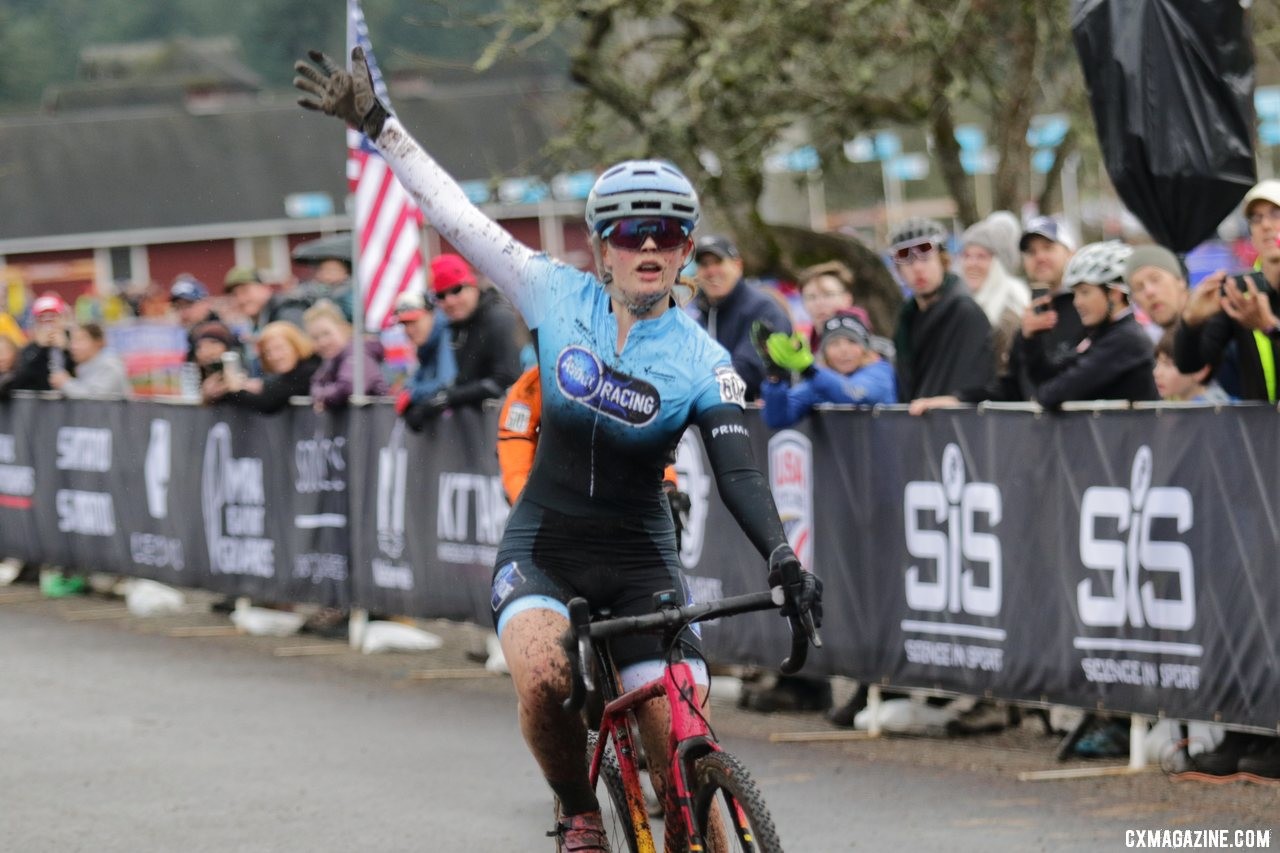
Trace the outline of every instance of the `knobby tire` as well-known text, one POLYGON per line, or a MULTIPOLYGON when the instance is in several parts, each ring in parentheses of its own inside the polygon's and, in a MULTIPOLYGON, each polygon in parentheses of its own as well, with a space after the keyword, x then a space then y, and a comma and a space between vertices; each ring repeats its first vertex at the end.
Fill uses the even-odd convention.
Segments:
POLYGON ((782 847, 764 800, 755 783, 741 763, 735 757, 724 752, 711 752, 696 761, 694 777, 694 817, 700 833, 706 837, 713 808, 721 814, 726 833, 729 837, 729 850, 756 853, 782 853, 782 847))
MULTIPOLYGON (((608 795, 608 803, 601 802, 602 813, 609 842, 614 853, 640 853, 635 829, 629 817, 625 785, 614 751, 609 747, 602 757, 598 782, 603 785, 608 795), (625 847, 619 846, 625 842, 625 847)), ((599 734, 594 730, 589 730, 586 753, 586 765, 590 767, 599 734)), ((560 802, 557 797, 555 804, 555 818, 558 825, 561 816, 560 802)), ((562 845, 557 837, 556 848, 557 853, 563 853, 562 845)))

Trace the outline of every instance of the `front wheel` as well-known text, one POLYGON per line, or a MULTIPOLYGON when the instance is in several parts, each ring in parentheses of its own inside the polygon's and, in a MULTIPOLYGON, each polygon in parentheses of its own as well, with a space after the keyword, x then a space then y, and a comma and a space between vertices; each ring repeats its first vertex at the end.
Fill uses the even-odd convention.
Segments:
POLYGON ((694 816, 699 832, 708 843, 708 849, 717 853, 740 851, 755 853, 782 853, 782 847, 762 796, 748 772, 735 757, 723 752, 712 752, 697 760, 695 767, 694 796, 694 816), (718 847, 716 836, 727 836, 718 847))
MULTIPOLYGON (((640 853, 641 848, 628 806, 626 786, 616 757, 611 746, 606 751, 601 761, 599 782, 603 784, 607 797, 599 796, 605 830, 613 850, 619 853, 640 853)), ((590 766, 599 734, 594 730, 589 730, 585 763, 590 766)), ((557 798, 555 804, 555 819, 557 826, 561 818, 560 804, 557 798)), ((556 843, 556 853, 564 853, 564 849, 557 836, 556 843)))

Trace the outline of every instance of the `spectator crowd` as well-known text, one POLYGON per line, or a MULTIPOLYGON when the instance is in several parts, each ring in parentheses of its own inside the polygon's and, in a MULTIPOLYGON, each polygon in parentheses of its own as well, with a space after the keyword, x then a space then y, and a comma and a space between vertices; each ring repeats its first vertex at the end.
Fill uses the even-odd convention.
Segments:
MULTIPOLYGON (((1246 272, 1219 270, 1192 286, 1182 260, 1164 247, 1109 240, 1080 245, 1061 219, 1042 215, 1025 222, 1002 210, 955 234, 942 222, 917 216, 890 225, 885 251, 903 298, 893 328, 877 328, 857 300, 854 273, 838 259, 811 266, 797 275, 802 313, 774 290, 748 279, 739 247, 725 235, 705 235, 695 242, 693 296, 684 307, 726 351, 768 426, 775 429, 798 423, 817 405, 907 405, 912 414, 986 401, 1038 403, 1049 411, 1075 401, 1277 402, 1280 350, 1280 180, 1266 180, 1249 190, 1242 206, 1257 264, 1246 272)), ((354 397, 391 397, 407 428, 420 432, 447 411, 502 398, 521 373, 531 336, 500 292, 484 283, 461 256, 444 253, 431 260, 429 290, 403 294, 393 315, 415 357, 403 372, 387 370, 382 342, 352 329, 350 259, 325 259, 313 280, 288 290, 273 287, 250 268, 230 269, 218 298, 198 279, 180 276, 163 295, 152 292, 137 312, 183 328, 191 393, 205 403, 277 413, 296 397, 308 397, 317 410, 341 409, 354 397)), ((0 327, 0 397, 16 390, 56 392, 68 398, 131 393, 124 361, 108 347, 110 332, 95 322, 73 323, 63 298, 46 293, 33 301, 25 331, 12 321, 0 327)), ((1192 757, 1192 769, 1217 777, 1243 771, 1280 779, 1280 739, 1229 733, 1216 748, 1192 757)), ((1127 725, 1098 719, 1076 734, 1080 755, 1127 752, 1127 725)), ((972 702, 956 719, 956 732, 973 733, 1002 728, 1017 717, 1011 708, 972 702)), ((837 724, 849 725, 866 692, 832 715, 837 724)))

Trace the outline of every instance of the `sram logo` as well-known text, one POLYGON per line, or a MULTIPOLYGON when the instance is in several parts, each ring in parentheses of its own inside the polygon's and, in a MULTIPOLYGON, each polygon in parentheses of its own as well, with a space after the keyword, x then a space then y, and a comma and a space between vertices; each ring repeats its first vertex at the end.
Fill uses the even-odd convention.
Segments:
POLYGON ((979 531, 979 521, 993 528, 1002 520, 1002 493, 994 483, 965 482, 965 466, 960 448, 952 442, 943 451, 941 482, 910 481, 904 490, 904 507, 906 542, 908 553, 917 560, 933 562, 933 572, 914 563, 906 570, 906 600, 910 609, 933 612, 965 613, 985 617, 999 615, 1002 599, 1002 553, 1000 539, 993 533, 979 531), (975 571, 980 565, 985 571, 975 571))
POLYGON ((1193 557, 1190 548, 1183 542, 1164 539, 1152 532, 1159 522, 1183 535, 1192 527, 1194 516, 1193 500, 1189 490, 1178 487, 1152 487, 1153 451, 1143 445, 1134 456, 1129 488, 1095 486, 1086 489, 1082 497, 1079 542, 1083 566, 1106 573, 1103 578, 1088 577, 1078 583, 1077 594, 1080 619, 1086 625, 1100 627, 1134 626, 1183 631, 1193 628, 1196 618, 1193 557), (1167 596, 1160 596, 1155 580, 1163 572, 1177 580, 1163 584, 1167 596), (1115 537, 1098 532, 1114 528, 1115 537))

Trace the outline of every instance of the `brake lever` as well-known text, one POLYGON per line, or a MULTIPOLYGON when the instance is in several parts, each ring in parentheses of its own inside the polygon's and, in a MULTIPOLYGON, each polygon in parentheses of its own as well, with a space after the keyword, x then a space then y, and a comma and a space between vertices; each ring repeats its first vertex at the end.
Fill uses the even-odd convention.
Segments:
POLYGON ((818 630, 813 621, 812 613, 806 609, 801 615, 801 624, 804 630, 804 634, 809 642, 816 648, 822 648, 823 646, 818 630))
POLYGON ((586 599, 576 598, 569 601, 569 614, 570 626, 561 641, 569 661, 570 669, 571 690, 570 694, 563 703, 563 708, 569 712, 575 712, 584 706, 587 689, 594 689, 589 665, 584 668, 583 661, 591 662, 590 621, 590 609, 586 599))

